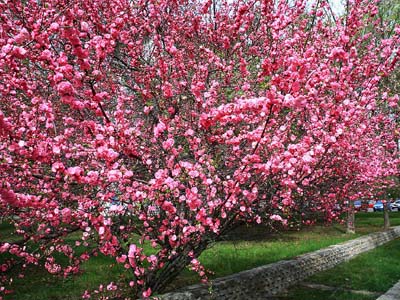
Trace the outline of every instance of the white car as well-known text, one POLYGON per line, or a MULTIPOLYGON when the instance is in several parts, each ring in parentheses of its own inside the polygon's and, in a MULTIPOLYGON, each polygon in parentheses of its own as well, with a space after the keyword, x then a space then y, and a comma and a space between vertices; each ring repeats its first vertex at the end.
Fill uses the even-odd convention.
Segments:
POLYGON ((393 211, 395 210, 400 211, 400 199, 397 200, 391 204, 391 210, 393 211))

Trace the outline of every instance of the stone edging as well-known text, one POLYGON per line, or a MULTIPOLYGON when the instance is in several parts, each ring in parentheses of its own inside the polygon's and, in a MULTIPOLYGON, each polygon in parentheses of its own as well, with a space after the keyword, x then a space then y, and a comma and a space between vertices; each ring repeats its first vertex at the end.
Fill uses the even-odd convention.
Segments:
POLYGON ((265 299, 281 292, 290 286, 295 284, 316 273, 329 269, 362 253, 371 250, 400 236, 400 225, 384 232, 374 233, 364 236, 336 245, 331 246, 317 251, 301 255, 291 260, 284 260, 213 280, 209 285, 199 284, 190 286, 178 291, 162 295, 160 299, 169 300, 227 299, 231 300, 254 299, 265 299))
POLYGON ((376 299, 379 300, 400 300, 400 281, 397 283, 389 290, 383 295, 376 299))

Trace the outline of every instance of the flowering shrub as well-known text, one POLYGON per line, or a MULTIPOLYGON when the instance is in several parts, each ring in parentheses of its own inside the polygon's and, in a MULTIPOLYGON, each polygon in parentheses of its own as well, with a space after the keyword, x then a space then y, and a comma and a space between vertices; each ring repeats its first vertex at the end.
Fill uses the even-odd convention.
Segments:
POLYGON ((207 274, 197 258, 201 252, 241 222, 286 223, 301 217, 307 223, 306 212, 321 211, 329 221, 338 216, 334 204, 357 197, 357 192, 369 190, 384 178, 397 172, 397 148, 394 136, 396 124, 392 114, 398 108, 398 99, 382 81, 397 67, 400 28, 395 28, 393 35, 384 40, 363 31, 372 22, 377 33, 384 31, 372 1, 352 0, 344 17, 334 16, 324 0, 307 9, 305 1, 212 1, 122 0, 96 1, 53 0, 49 1, 3 1, 0 5, 0 173, 0 217, 14 226, 19 239, 0 243, 0 253, 8 256, 1 268, 2 291, 12 288, 10 271, 14 268, 24 269, 30 265, 42 265, 51 273, 65 276, 79 272, 80 263, 99 253, 111 256, 126 269, 126 282, 111 282, 106 289, 116 292, 124 283, 133 296, 146 297, 162 290, 188 265, 205 280, 207 274), (118 209, 109 211, 106 204, 119 202, 118 209), (69 259, 67 264, 56 261, 60 254, 69 259), (143 251, 144 244, 153 247, 151 253, 143 251), (65 241, 67 237, 77 237, 75 244, 65 241))

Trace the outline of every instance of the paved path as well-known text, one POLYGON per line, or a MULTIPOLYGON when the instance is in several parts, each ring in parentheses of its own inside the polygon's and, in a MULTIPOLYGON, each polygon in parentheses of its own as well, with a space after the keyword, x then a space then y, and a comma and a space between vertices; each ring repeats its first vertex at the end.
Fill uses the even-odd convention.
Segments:
POLYGON ((397 283, 389 290, 383 295, 376 299, 379 300, 400 300, 400 281, 397 283))

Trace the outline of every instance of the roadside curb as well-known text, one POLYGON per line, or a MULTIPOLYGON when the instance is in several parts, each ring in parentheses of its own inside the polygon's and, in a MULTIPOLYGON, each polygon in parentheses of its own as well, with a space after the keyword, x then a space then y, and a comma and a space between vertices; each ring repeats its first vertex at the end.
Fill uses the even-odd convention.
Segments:
POLYGON ((380 296, 377 300, 400 300, 400 281, 397 283, 389 290, 384 294, 380 296))

